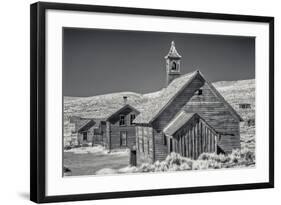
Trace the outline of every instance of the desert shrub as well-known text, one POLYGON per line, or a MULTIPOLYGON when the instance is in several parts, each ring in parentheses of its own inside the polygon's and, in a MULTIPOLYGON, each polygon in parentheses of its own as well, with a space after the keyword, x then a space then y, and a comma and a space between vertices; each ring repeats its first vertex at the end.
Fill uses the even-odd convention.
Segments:
POLYGON ((64 173, 68 173, 72 171, 67 167, 63 167, 63 169, 64 173))
POLYGON ((190 158, 182 157, 180 154, 176 153, 171 153, 171 154, 167 156, 165 160, 162 162, 161 162, 162 167, 164 167, 164 170, 172 171, 185 170, 191 170, 192 168, 193 160, 189 159, 190 158))
POLYGON ((141 172, 154 172, 155 171, 155 167, 154 164, 146 163, 145 163, 141 165, 139 169, 140 169, 141 172))
POLYGON ((155 168, 155 172, 161 172, 168 171, 169 168, 167 163, 165 162, 167 161, 160 161, 162 162, 156 161, 154 164, 155 168))
POLYGON ((64 150, 69 150, 73 148, 69 145, 68 145, 64 147, 64 150))
POLYGON ((213 161, 220 163, 226 163, 230 161, 230 160, 229 156, 224 154, 208 153, 202 153, 198 158, 198 160, 213 161))
POLYGON ((181 164, 179 168, 181 171, 188 170, 192 170, 192 164, 194 163, 189 164, 191 163, 185 163, 181 164))
POLYGON ((222 168, 222 163, 217 161, 213 159, 209 159, 211 160, 195 160, 193 164, 193 170, 197 170, 212 169, 218 169, 222 168))
POLYGON ((134 173, 139 172, 139 169, 137 167, 133 166, 128 166, 123 168, 122 168, 118 170, 118 173, 134 173))
POLYGON ((166 160, 166 162, 169 166, 176 165, 180 165, 181 163, 181 158, 182 158, 179 154, 172 152, 174 153, 172 153, 166 157, 165 162, 166 160))
POLYGON ((172 153, 166 157, 165 161, 157 161, 153 164, 145 163, 141 165, 138 171, 141 172, 156 172, 173 171, 196 170, 215 169, 226 168, 239 167, 252 166, 255 162, 255 156, 254 152, 248 149, 244 149, 240 150, 236 149, 231 152, 230 154, 202 153, 197 160, 193 160, 189 158, 183 157, 177 153, 172 153))
POLYGON ((240 150, 236 149, 234 150, 228 155, 230 159, 230 161, 228 162, 233 163, 238 163, 241 157, 240 152, 240 150))
POLYGON ((241 158, 245 160, 246 161, 252 163, 250 162, 255 162, 255 153, 249 149, 245 148, 246 149, 242 149, 241 152, 241 158))

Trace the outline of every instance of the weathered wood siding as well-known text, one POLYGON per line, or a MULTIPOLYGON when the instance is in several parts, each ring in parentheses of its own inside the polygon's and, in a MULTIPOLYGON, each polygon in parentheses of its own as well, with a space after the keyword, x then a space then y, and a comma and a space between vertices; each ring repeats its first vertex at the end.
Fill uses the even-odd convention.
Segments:
POLYGON ((195 78, 188 87, 188 89, 184 89, 173 101, 170 105, 168 105, 152 124, 153 128, 154 128, 155 148, 155 161, 159 160, 159 161, 163 160, 167 157, 168 153, 168 146, 164 144, 164 135, 162 131, 165 127, 174 117, 185 105, 190 98, 191 98, 195 91, 199 88, 204 84, 199 78, 195 78))
POLYGON ((106 149, 110 150, 111 148, 111 125, 109 121, 106 121, 106 136, 104 140, 105 145, 106 149))
POLYGON ((105 146, 106 138, 106 123, 105 121, 101 121, 98 128, 93 128, 93 144, 96 145, 100 145, 105 146))
POLYGON ((223 151, 228 152, 232 151, 233 149, 240 148, 240 123, 238 119, 232 115, 228 107, 214 94, 206 82, 199 88, 202 89, 202 95, 195 95, 188 101, 184 107, 185 111, 197 113, 212 127, 221 134, 218 144, 223 151))
POLYGON ((173 101, 172 103, 168 105, 152 124, 154 129, 157 130, 163 130, 165 127, 173 118, 186 104, 193 95, 196 90, 202 86, 203 86, 204 82, 198 77, 196 77, 187 88, 182 91, 173 101))
POLYGON ((172 137, 170 137, 168 145, 168 152, 175 152, 180 154, 185 157, 196 159, 204 152, 208 152, 212 153, 217 151, 217 140, 218 136, 214 129, 211 127, 204 121, 198 117, 194 117, 185 125, 172 137), (172 146, 171 142, 172 140, 172 146))
POLYGON ((168 151, 167 140, 163 139, 166 137, 162 131, 158 131, 154 129, 153 131, 154 135, 155 149, 154 148, 155 161, 159 160, 160 161, 165 160, 168 154, 168 151), (166 145, 165 143, 166 141, 166 145))
POLYGON ((87 134, 87 138, 85 141, 83 138, 83 133, 78 133, 78 144, 80 144, 80 145, 92 143, 93 139, 93 128, 88 129, 90 130, 85 131, 87 134))
POLYGON ((137 160, 137 165, 141 165, 143 163, 149 163, 153 162, 154 156, 154 151, 153 153, 154 147, 154 140, 153 131, 152 127, 146 126, 136 126, 136 142, 137 160))
POLYGON ((136 142, 136 133, 135 126, 134 124, 130 124, 130 118, 131 114, 133 114, 137 115, 138 114, 134 111, 130 111, 132 112, 125 111, 124 113, 120 113, 120 115, 125 115, 125 125, 120 125, 119 116, 115 116, 119 119, 113 122, 107 122, 107 128, 108 142, 106 143, 109 143, 108 148, 110 149, 121 148, 125 146, 121 146, 121 132, 126 132, 127 134, 127 146, 125 147, 132 148, 135 146, 136 142))
MULTIPOLYGON (((199 76, 197 76, 191 83, 188 87, 181 91, 181 93, 174 98, 172 102, 167 106, 155 120, 152 125, 155 130, 163 130, 165 127, 182 108, 188 112, 197 113, 204 118, 207 122, 211 126, 217 131, 222 133, 220 138, 218 144, 223 151, 229 152, 233 149, 240 148, 240 141, 239 120, 234 117, 229 110, 224 104, 211 90, 209 86, 205 83, 204 79, 199 76), (195 95, 195 91, 202 88, 202 95, 195 95)), ((163 153, 167 150, 167 146, 162 146, 158 147, 156 138, 161 139, 161 134, 155 134, 155 146, 159 154, 163 149, 163 153)), ((162 156, 155 153, 155 159, 163 159, 164 155, 162 156)))

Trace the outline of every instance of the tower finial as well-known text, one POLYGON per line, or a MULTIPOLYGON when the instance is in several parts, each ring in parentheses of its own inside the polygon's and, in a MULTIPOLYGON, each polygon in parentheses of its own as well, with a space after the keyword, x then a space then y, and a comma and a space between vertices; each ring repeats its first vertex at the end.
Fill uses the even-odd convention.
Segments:
POLYGON ((169 58, 176 58, 180 59, 181 57, 177 51, 175 46, 175 42, 173 41, 171 41, 171 46, 169 52, 165 57, 166 59, 169 58))

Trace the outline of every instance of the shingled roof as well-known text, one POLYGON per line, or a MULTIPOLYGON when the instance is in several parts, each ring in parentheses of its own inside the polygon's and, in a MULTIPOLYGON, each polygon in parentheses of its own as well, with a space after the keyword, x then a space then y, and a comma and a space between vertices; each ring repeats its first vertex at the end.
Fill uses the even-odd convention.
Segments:
POLYGON ((163 131, 167 136, 171 136, 175 133, 181 128, 190 120, 192 119, 194 115, 197 115, 194 113, 189 113, 183 110, 177 114, 163 130, 163 131))
MULTIPOLYGON (((139 109, 141 113, 135 118, 134 123, 141 124, 148 124, 152 123, 163 110, 165 110, 166 106, 170 104, 179 93, 188 86, 197 75, 199 75, 204 79, 205 79, 201 72, 197 69, 196 71, 183 75, 173 80, 168 86, 157 93, 157 95, 151 98, 145 103, 142 104, 142 108, 139 108, 139 109)), ((240 116, 232 107, 214 87, 211 83, 206 80, 205 81, 209 86, 216 96, 220 98, 221 100, 229 110, 233 116, 237 118, 239 121, 243 121, 243 120, 240 116)))
POLYGON ((186 85, 190 83, 195 76, 199 73, 199 71, 196 71, 189 73, 177 78, 170 83, 166 88, 164 88, 160 91, 156 95, 152 97, 146 102, 142 104, 142 108, 138 109, 140 110, 140 114, 138 115, 134 121, 134 123, 146 124, 151 122, 156 115, 161 112, 168 103, 173 100, 173 99, 178 93, 182 91, 182 89, 186 87, 186 85))

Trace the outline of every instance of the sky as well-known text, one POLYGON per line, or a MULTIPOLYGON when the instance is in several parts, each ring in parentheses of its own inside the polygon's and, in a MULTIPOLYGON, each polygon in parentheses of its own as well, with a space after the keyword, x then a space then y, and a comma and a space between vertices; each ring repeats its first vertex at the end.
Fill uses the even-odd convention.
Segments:
POLYGON ((196 70, 200 70, 208 81, 214 82, 219 81, 225 81, 249 79, 255 78, 255 38, 251 37, 195 34, 156 32, 134 31, 109 30, 99 29, 63 28, 63 92, 64 96, 75 96, 80 97, 127 91, 142 93, 153 92, 165 87, 166 79, 166 72, 164 56, 168 53, 172 41, 174 41, 178 52, 182 57, 180 69, 182 74, 196 70))

